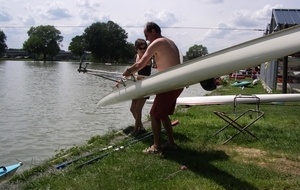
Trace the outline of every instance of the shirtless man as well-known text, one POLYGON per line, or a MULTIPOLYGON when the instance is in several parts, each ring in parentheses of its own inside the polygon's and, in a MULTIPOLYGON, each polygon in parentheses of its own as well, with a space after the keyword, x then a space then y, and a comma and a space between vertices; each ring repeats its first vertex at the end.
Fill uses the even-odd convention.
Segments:
MULTIPOLYGON (((177 89, 165 93, 157 94, 150 112, 151 118, 151 123, 153 134, 154 140, 154 144, 150 147, 145 149, 143 152, 152 153, 160 153, 162 148, 167 149, 176 149, 177 147, 174 141, 173 134, 173 130, 171 125, 171 121, 168 115, 172 115, 174 111, 176 103, 176 100, 183 90, 184 89, 177 89), (168 138, 168 142, 162 146, 160 141, 161 135, 161 123, 162 123, 166 131, 168 138)), ((155 61, 157 66, 158 72, 164 71, 165 70, 176 65, 180 64, 180 58, 179 51, 177 47, 173 41, 169 39, 162 36, 160 27, 156 23, 148 22, 144 29, 144 34, 147 41, 150 41, 150 44, 147 49, 142 58, 126 70, 123 74, 125 76, 129 76, 134 73, 143 68, 151 58, 153 56, 155 57, 155 61)))

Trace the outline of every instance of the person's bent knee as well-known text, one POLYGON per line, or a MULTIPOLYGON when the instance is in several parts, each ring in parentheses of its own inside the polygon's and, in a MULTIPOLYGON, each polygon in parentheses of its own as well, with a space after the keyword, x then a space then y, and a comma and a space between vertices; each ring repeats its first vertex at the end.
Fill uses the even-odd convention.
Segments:
POLYGON ((135 109, 134 108, 130 108, 130 111, 133 115, 135 113, 135 109))

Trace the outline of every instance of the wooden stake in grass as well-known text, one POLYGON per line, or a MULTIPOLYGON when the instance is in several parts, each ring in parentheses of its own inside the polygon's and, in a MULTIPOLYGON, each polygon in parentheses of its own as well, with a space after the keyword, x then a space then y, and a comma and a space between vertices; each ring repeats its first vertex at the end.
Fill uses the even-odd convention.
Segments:
POLYGON ((188 168, 186 166, 182 165, 181 165, 179 170, 171 174, 166 177, 166 180, 170 178, 172 176, 183 170, 186 170, 188 168))

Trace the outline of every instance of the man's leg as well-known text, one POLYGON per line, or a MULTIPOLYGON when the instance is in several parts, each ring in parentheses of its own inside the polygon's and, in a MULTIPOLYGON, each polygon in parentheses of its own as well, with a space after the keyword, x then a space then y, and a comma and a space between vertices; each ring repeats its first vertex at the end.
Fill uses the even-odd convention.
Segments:
MULTIPOLYGON (((172 124, 170 119, 169 116, 166 116, 162 121, 164 127, 166 131, 168 138, 168 144, 172 146, 173 145, 175 145, 174 139, 173 132, 172 124)), ((176 100, 179 96, 183 90, 184 89, 173 90, 172 93, 171 100, 169 100, 171 104, 170 105, 168 112, 168 115, 172 115, 174 112, 176 104, 176 100), (174 102, 172 104, 172 98, 174 102)))
POLYGON ((168 138, 168 142, 170 145, 174 145, 175 144, 173 134, 173 130, 170 118, 168 117, 163 120, 162 121, 164 127, 166 131, 168 138))
POLYGON ((160 137, 161 139, 161 123, 160 119, 154 118, 152 115, 151 118, 151 123, 153 135, 154 141, 154 147, 158 149, 161 148, 160 137))
POLYGON ((176 144, 174 143, 173 134, 173 130, 171 125, 171 121, 168 115, 172 115, 174 111, 177 97, 179 96, 183 89, 179 89, 179 90, 172 91, 156 95, 153 105, 150 111, 151 118, 151 122, 154 139, 154 147, 157 148, 161 148, 161 141, 160 143, 161 137, 161 121, 162 121, 165 128, 168 136, 168 141, 172 144, 176 144), (163 119, 157 119, 159 118, 165 118, 163 119))

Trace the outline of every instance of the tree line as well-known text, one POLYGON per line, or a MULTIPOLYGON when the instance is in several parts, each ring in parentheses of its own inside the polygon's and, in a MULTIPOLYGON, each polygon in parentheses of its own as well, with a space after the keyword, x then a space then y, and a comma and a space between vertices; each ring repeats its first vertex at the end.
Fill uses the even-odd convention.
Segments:
MULTIPOLYGON (((96 22, 85 29, 82 35, 78 35, 74 37, 69 45, 68 50, 81 59, 84 53, 88 52, 91 54, 90 61, 111 62, 126 62, 132 59, 136 53, 135 48, 133 43, 127 42, 128 35, 124 29, 112 21, 108 21, 107 23, 101 22, 96 22)), ((36 27, 32 27, 27 31, 28 39, 23 44, 22 48, 30 54, 34 54, 38 59, 41 55, 44 61, 48 58, 52 58, 59 53, 61 44, 63 40, 63 36, 61 36, 61 32, 51 25, 41 25, 36 27)), ((185 59, 189 60, 198 57, 208 54, 207 48, 204 45, 193 45, 186 53, 185 59)), ((4 53, 7 48, 6 42, 6 36, 2 30, 0 30, 0 56, 4 53)))

